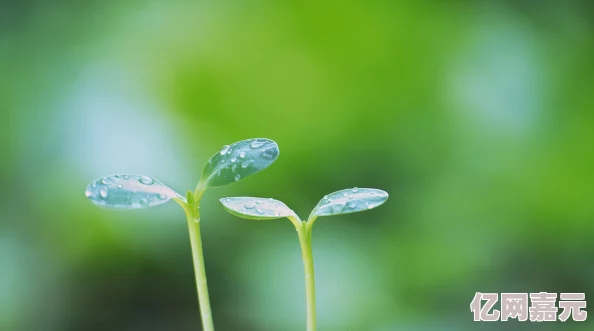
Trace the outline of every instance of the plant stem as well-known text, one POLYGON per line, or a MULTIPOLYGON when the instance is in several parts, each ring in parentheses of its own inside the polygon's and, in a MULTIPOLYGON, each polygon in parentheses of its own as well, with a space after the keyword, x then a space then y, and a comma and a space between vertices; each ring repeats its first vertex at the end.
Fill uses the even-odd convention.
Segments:
POLYGON ((312 248, 311 233, 312 228, 308 226, 307 222, 302 222, 297 229, 301 248, 305 274, 306 300, 307 322, 307 331, 316 331, 316 310, 315 287, 314 264, 312 248))
POLYGON ((200 226, 200 218, 198 208, 202 194, 200 194, 196 200, 195 205, 193 204, 189 205, 186 211, 188 225, 192 251, 195 276, 199 304, 201 316, 203 331, 214 331, 214 328, 211 309, 210 305, 206 274, 205 270, 203 253, 200 226))

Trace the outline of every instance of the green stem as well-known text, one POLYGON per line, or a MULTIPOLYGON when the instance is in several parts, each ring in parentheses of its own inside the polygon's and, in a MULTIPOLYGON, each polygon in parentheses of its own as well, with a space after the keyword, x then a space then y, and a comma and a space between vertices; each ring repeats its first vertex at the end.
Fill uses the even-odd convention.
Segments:
POLYGON ((315 285, 314 266, 311 236, 312 232, 311 231, 312 228, 308 226, 307 222, 302 222, 297 230, 301 247, 305 273, 306 301, 307 321, 307 331, 316 331, 316 312, 315 285))
POLYGON ((195 276, 199 304, 201 316, 203 331, 214 331, 213 319, 210 304, 204 261, 201 236, 200 227, 200 222, 199 205, 202 194, 198 194, 193 203, 189 202, 190 204, 185 208, 186 212, 192 251, 195 276))

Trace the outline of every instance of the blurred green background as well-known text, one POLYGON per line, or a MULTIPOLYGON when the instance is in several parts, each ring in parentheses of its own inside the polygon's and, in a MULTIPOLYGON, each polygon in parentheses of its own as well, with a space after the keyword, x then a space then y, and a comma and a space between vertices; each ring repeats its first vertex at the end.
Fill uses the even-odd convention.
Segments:
POLYGON ((268 137, 280 143, 280 157, 270 169, 231 186, 207 191, 202 206, 204 248, 215 323, 219 331, 295 331, 305 329, 305 308, 303 274, 297 235, 288 220, 251 222, 230 216, 218 205, 218 197, 241 195, 276 197, 304 217, 326 193, 355 186, 380 188, 391 193, 387 204, 370 212, 320 219, 313 230, 320 331, 466 330, 592 330, 591 318, 584 323, 473 323, 469 305, 475 292, 586 292, 587 299, 594 300, 594 4, 590 1, 226 1, 0 1, 0 135, 2 139, 0 238, 0 331, 122 330, 200 330, 187 228, 183 212, 173 203, 150 210, 115 212, 98 209, 83 197, 86 184, 97 178, 118 172, 150 175, 181 192, 194 188, 204 162, 224 144, 252 137, 268 137))

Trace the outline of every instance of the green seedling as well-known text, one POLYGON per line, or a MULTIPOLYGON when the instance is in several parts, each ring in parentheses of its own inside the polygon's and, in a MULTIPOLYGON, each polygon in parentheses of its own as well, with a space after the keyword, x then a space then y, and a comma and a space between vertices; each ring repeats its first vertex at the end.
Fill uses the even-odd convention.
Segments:
POLYGON ((101 207, 113 209, 137 209, 157 206, 173 200, 181 206, 186 214, 190 237, 201 318, 204 331, 210 331, 214 330, 212 315, 209 299, 202 247, 200 228, 200 203, 203 195, 208 188, 227 185, 247 177, 271 165, 277 158, 279 154, 278 145, 273 140, 259 138, 245 140, 229 145, 225 145, 220 151, 210 158, 204 169, 194 192, 188 190, 185 197, 153 178, 146 176, 127 174, 109 176, 96 180, 86 187, 85 195, 95 204, 101 207))
POLYGON ((354 213, 372 209, 381 205, 388 199, 388 193, 382 190, 365 188, 354 188, 338 191, 325 196, 312 211, 306 221, 302 221, 295 212, 280 201, 271 198, 241 197, 232 197, 220 199, 225 209, 232 214, 242 218, 258 220, 269 220, 281 218, 288 218, 296 228, 301 248, 305 274, 307 325, 307 331, 316 331, 315 287, 314 266, 312 248, 312 228, 315 221, 318 217, 354 213))

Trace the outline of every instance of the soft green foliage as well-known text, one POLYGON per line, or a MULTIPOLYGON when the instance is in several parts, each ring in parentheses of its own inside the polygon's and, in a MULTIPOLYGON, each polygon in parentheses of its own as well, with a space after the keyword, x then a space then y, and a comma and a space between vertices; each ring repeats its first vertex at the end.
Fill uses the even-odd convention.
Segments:
POLYGON ((232 198, 222 198, 220 201, 226 210, 232 214, 247 219, 264 220, 288 217, 296 217, 294 212, 282 202, 271 198, 265 199, 266 198, 246 197, 234 197, 232 198))
POLYGON ((278 145, 274 141, 267 139, 259 138, 240 141, 230 145, 223 146, 221 150, 210 158, 203 171, 201 181, 207 187, 214 187, 227 185, 247 177, 269 166, 278 158, 279 151, 278 145))
POLYGON ((308 219, 311 220, 319 216, 327 216, 353 213, 372 209, 381 205, 388 199, 388 193, 379 189, 361 188, 353 188, 338 191, 327 195, 321 200, 311 213, 308 219))
POLYGON ((116 209, 134 209, 151 207, 163 204, 174 198, 182 198, 179 194, 156 179, 147 176, 126 174, 105 177, 95 180, 86 187, 85 194, 93 203, 101 207, 116 209))

